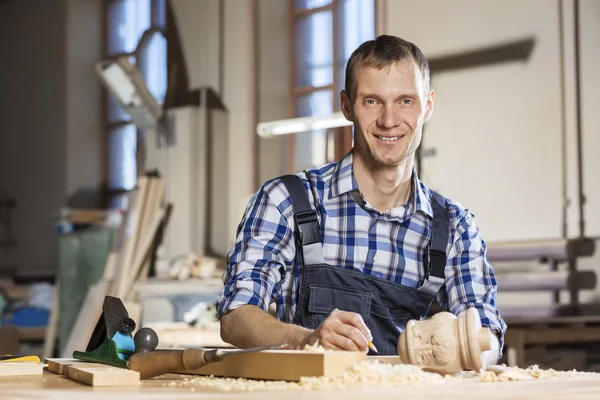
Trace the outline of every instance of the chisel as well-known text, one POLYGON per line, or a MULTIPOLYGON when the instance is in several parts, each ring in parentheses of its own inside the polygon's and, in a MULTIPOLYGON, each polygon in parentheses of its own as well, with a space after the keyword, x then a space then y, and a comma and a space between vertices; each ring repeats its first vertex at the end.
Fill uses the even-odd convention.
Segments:
POLYGON ((157 350, 150 352, 133 354, 129 359, 128 364, 128 369, 136 371, 140 373, 140 379, 146 379, 158 376, 163 374, 197 369, 209 363, 220 361, 225 357, 236 354, 259 352, 264 350, 281 349, 287 346, 287 344, 279 344, 245 349, 241 350, 211 349, 190 348, 181 350, 157 350))

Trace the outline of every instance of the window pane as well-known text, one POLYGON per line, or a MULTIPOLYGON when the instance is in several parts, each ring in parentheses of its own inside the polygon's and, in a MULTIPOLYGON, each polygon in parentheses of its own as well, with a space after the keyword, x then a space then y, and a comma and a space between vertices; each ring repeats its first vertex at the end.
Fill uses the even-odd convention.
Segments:
MULTIPOLYGON (((337 93, 345 87, 345 69, 347 61, 354 50, 364 42, 375 38, 375 7, 374 0, 342 0, 338 3, 337 10, 338 14, 341 18, 337 25, 336 39, 338 48, 337 49, 336 72, 338 77, 336 91, 337 93)), ((340 109, 339 96, 335 98, 336 104, 336 109, 340 109)))
POLYGON ((295 9, 299 10, 302 9, 309 9, 316 8, 330 4, 332 0, 294 0, 294 5, 295 9))
POLYGON ((134 124, 124 126, 114 129, 109 132, 108 145, 108 185, 110 189, 132 189, 136 182, 137 173, 136 162, 136 151, 137 133, 134 124))
POLYGON ((153 27, 164 28, 166 24, 166 0, 152 0, 152 12, 151 21, 153 27))
MULTIPOLYGON (((295 135, 295 147, 294 151, 295 169, 300 170, 316 165, 324 164, 326 160, 326 130, 319 130, 317 131, 299 133, 295 135)), ((303 116, 316 116, 329 115, 333 113, 333 91, 318 91, 307 95, 299 96, 296 103, 296 113, 298 117, 303 116)))
POLYGON ((323 91, 318 91, 297 97, 296 104, 296 117, 311 116, 318 116, 329 115, 333 113, 333 92, 329 90, 321 90, 323 91))
POLYGON ((150 27, 151 17, 151 7, 150 0, 117 0, 108 4, 108 38, 107 49, 109 54, 125 52, 131 52, 135 49, 142 34, 150 27))
POLYGON ((138 66, 150 91, 160 104, 162 104, 166 93, 167 85, 167 45, 165 37, 161 34, 157 32, 152 35, 141 47, 138 62, 138 66))
POLYGON ((332 12, 328 10, 303 17, 297 18, 295 29, 296 73, 296 86, 323 86, 333 83, 333 63, 332 12))

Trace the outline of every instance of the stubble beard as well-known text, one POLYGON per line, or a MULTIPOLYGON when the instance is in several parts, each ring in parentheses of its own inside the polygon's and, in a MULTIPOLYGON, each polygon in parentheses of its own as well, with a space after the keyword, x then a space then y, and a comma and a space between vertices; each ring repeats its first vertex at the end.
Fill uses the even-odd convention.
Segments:
MULTIPOLYGON (((377 150, 374 143, 369 143, 366 139, 364 133, 361 133, 362 137, 360 140, 361 142, 362 152, 365 156, 365 161, 369 163, 373 167, 377 169, 384 168, 384 169, 397 167, 406 161, 410 149, 412 145, 412 141, 415 137, 410 137, 411 141, 405 144, 399 149, 389 153, 385 156, 382 156, 377 150)), ((409 138, 405 137, 399 140, 404 141, 409 138)), ((375 137, 373 140, 377 140, 375 137)))

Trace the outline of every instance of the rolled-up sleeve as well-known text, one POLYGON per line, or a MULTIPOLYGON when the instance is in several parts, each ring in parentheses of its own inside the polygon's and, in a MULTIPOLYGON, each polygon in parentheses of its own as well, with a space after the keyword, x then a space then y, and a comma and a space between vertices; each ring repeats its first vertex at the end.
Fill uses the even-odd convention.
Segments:
POLYGON ((469 308, 475 308, 479 313, 482 325, 490 328, 499 337, 501 353, 504 343, 504 337, 507 327, 498 310, 496 302, 497 296, 497 284, 494 271, 486 255, 487 251, 486 245, 477 226, 474 215, 467 210, 461 209, 457 216, 457 222, 452 244, 448 256, 445 278, 445 285, 447 298, 442 300, 441 304, 452 313, 458 315, 469 308))
POLYGON ((272 198, 278 198, 279 191, 276 182, 272 181, 266 183, 250 200, 239 226, 235 244, 229 254, 227 269, 223 276, 224 286, 217 299, 217 314, 219 318, 228 312, 242 305, 248 304, 257 306, 267 311, 271 302, 276 300, 281 294, 281 284, 286 270, 286 266, 293 262, 295 251, 293 236, 293 231, 283 213, 281 209, 284 205, 272 198))

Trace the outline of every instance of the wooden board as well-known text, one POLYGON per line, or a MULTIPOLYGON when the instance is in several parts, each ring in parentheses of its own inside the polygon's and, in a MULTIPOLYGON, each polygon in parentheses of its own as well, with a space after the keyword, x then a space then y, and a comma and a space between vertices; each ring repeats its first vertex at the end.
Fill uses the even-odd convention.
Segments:
POLYGON ((140 378, 138 372, 97 363, 93 363, 71 358, 50 358, 46 360, 48 370, 54 373, 67 376, 72 379, 90 386, 135 386, 140 384, 140 378))
POLYGON ((72 365, 68 366, 68 376, 72 379, 90 386, 99 387, 130 386, 136 386, 140 384, 140 374, 136 371, 132 371, 127 369, 114 367, 100 364, 81 366, 77 363, 72 365))
POLYGON ((41 375, 43 372, 43 364, 36 362, 0 362, 0 376, 11 376, 34 375, 41 375))
POLYGON ((323 376, 328 377, 337 375, 361 361, 366 359, 366 354, 359 352, 333 351, 321 353, 302 351, 280 350, 272 350, 253 353, 245 353, 224 358, 222 361, 209 364, 199 369, 180 372, 183 373, 197 375, 212 375, 222 377, 234 377, 271 380, 299 381, 301 377, 323 376))
POLYGON ((81 367, 82 366, 92 366, 97 363, 91 363, 72 358, 46 358, 45 361, 47 366, 46 368, 50 371, 57 374, 64 375, 68 375, 68 369, 70 365, 76 364, 81 367))
MULTIPOLYGON (((183 371, 178 373, 193 375, 212 375, 222 377, 234 377, 271 380, 299 381, 302 376, 311 377, 316 377, 320 376, 329 377, 337 375, 350 368, 357 363, 366 359, 366 354, 358 352, 332 351, 321 353, 302 351, 278 350, 273 350, 254 353, 247 353, 226 357, 222 361, 209 364, 199 369, 183 371)), ((47 359, 48 370, 60 374, 66 375, 68 370, 72 367, 77 369, 104 368, 116 368, 93 363, 89 363, 70 358, 62 358, 60 359, 47 359)))

